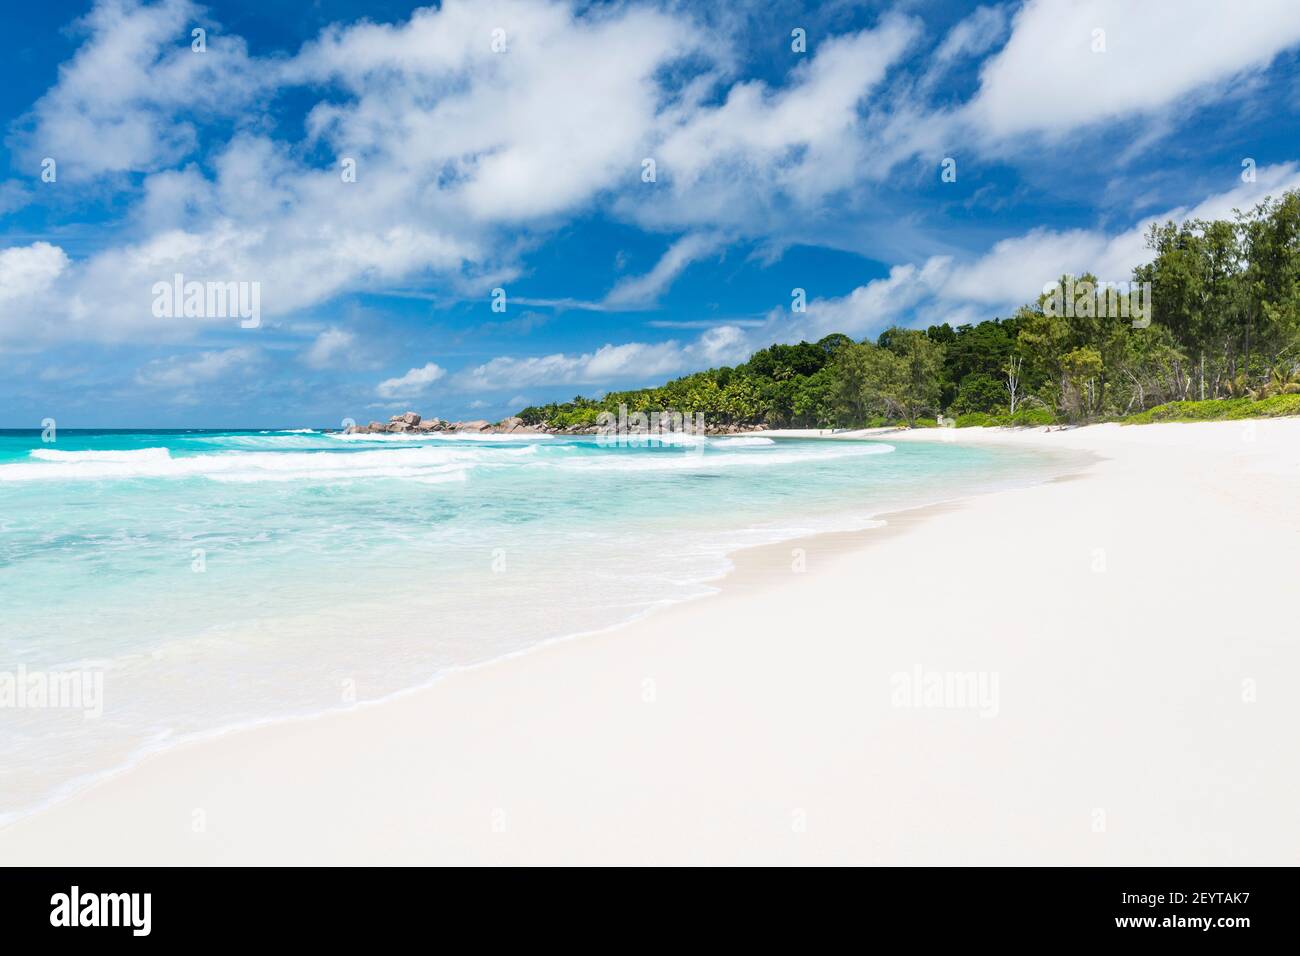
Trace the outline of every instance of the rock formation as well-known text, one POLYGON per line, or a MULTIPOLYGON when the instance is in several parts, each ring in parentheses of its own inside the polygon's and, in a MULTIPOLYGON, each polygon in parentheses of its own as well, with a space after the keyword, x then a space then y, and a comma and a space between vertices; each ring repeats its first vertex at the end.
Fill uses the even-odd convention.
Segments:
MULTIPOLYGON (((476 420, 449 422, 436 417, 426 419, 412 410, 392 416, 387 423, 372 421, 366 425, 351 425, 345 431, 350 434, 422 434, 455 432, 485 434, 597 434, 597 425, 573 425, 561 428, 542 423, 530 425, 515 415, 495 423, 480 419, 476 420)), ((705 427, 706 435, 723 435, 762 430, 768 426, 760 424, 725 425, 710 424, 705 427)))

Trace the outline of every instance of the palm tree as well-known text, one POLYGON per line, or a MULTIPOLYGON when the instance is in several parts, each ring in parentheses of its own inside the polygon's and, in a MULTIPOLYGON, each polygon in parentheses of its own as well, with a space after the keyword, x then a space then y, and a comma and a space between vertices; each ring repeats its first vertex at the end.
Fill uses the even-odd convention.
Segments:
POLYGON ((1277 395, 1300 394, 1300 367, 1279 363, 1272 368, 1268 378, 1259 388, 1249 391, 1250 397, 1257 400, 1277 395))

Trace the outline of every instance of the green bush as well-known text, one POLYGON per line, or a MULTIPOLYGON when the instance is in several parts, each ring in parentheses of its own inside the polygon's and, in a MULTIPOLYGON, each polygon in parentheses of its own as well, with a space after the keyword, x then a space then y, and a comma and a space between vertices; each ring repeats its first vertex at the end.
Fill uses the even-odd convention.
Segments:
POLYGON ((595 425, 601 409, 593 407, 579 407, 564 410, 558 412, 550 418, 550 424, 555 427, 582 426, 595 425))
POLYGON ((955 427, 959 428, 974 427, 990 427, 1000 424, 994 415, 984 412, 970 412, 957 416, 955 420, 955 427))
POLYGON ((1014 414, 993 414, 981 412, 971 412, 957 416, 955 420, 956 427, 1037 427, 1055 423, 1055 417, 1049 410, 1042 408, 1022 408, 1014 414))
POLYGON ((1013 427, 1039 427, 1054 424, 1056 420, 1055 415, 1047 408, 1036 407, 1034 408, 1022 408, 1012 415, 999 416, 1001 424, 1013 427))
POLYGON ((1234 399, 1216 399, 1200 401, 1175 401, 1129 416, 1125 419, 1126 423, 1138 424, 1171 421, 1205 421, 1226 419, 1240 408, 1247 407, 1254 404, 1248 397, 1234 399))
POLYGON ((1300 415, 1300 395, 1289 394, 1275 396, 1257 401, 1247 398, 1215 399, 1200 401, 1179 401, 1167 403, 1127 417, 1123 420, 1123 424, 1145 424, 1163 422, 1187 422, 1243 419, 1300 415))
POLYGON ((1265 417, 1278 417, 1300 415, 1300 394, 1284 394, 1264 399, 1255 403, 1255 411, 1253 415, 1247 415, 1242 417, 1253 417, 1257 415, 1265 417))

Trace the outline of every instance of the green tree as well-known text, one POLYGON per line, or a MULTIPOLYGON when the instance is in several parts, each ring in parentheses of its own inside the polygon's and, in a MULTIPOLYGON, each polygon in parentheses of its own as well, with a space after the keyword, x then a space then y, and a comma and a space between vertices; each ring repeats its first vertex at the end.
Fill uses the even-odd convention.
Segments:
POLYGON ((948 407, 955 414, 963 414, 971 412, 980 412, 993 413, 1004 409, 1008 404, 1008 398, 1005 382, 997 379, 981 370, 968 375, 962 380, 955 397, 948 407))
POLYGON ((924 413, 939 411, 940 389, 939 377, 943 368, 944 348, 921 330, 897 329, 888 330, 887 351, 895 357, 896 364, 889 374, 888 399, 912 426, 924 413))
POLYGON ((1066 353, 1061 360, 1066 389, 1065 404, 1067 412, 1073 420, 1087 417, 1094 413, 1100 402, 1098 381, 1104 368, 1101 354, 1092 347, 1084 346, 1066 353))
POLYGON ((874 416, 887 415, 899 386, 900 373, 899 360, 890 351, 870 343, 855 344, 843 347, 836 355, 832 368, 835 381, 837 417, 844 425, 863 426, 874 416))

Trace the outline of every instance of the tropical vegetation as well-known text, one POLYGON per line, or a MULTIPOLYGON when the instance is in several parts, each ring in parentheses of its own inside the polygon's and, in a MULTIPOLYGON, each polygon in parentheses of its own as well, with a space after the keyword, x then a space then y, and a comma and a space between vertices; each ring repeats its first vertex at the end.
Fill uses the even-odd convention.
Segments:
POLYGON ((776 427, 858 427, 891 423, 925 425, 945 414, 959 425, 1026 425, 1118 419, 1137 422, 1300 414, 1300 190, 1223 220, 1154 224, 1146 235, 1152 261, 1133 269, 1134 284, 1150 283, 1149 311, 1141 322, 1115 315, 1114 300, 1092 274, 1061 277, 1060 286, 1084 291, 1067 316, 1046 292, 1008 317, 954 327, 946 322, 922 329, 888 328, 873 340, 856 341, 843 334, 765 348, 737 366, 716 368, 680 377, 662 385, 522 409, 520 418, 559 427, 591 425, 602 411, 670 409, 701 413, 717 424, 763 423, 776 427))

